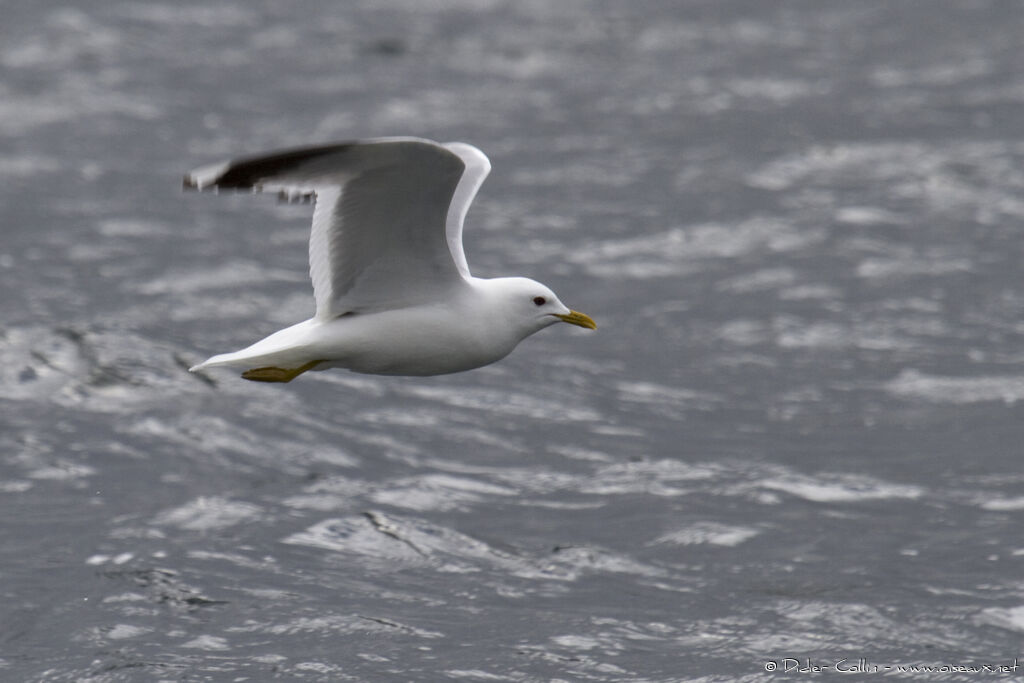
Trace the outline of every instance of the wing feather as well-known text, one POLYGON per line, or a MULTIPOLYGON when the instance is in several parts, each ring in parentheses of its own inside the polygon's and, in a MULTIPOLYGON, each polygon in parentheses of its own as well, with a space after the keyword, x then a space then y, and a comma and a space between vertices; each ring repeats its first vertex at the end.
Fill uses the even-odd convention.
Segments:
POLYGON ((439 144, 414 138, 388 138, 282 151, 203 167, 186 176, 185 187, 202 190, 223 189, 277 192, 286 199, 302 199, 315 194, 315 206, 310 241, 310 271, 319 318, 329 318, 348 313, 403 307, 422 301, 470 274, 461 243, 462 220, 490 166, 482 152, 464 143, 439 144))
POLYGON ((489 160, 480 150, 468 144, 459 142, 452 142, 442 145, 458 156, 464 163, 465 169, 460 179, 449 207, 446 223, 446 236, 449 248, 456 266, 464 277, 470 277, 470 272, 464 252, 462 237, 463 225, 466 214, 474 198, 490 171, 491 167, 489 160))

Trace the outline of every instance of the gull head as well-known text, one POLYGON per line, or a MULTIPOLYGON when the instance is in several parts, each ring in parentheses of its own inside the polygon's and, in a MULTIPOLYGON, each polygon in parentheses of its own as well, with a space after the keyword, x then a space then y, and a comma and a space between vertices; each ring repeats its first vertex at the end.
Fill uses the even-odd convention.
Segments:
POLYGON ((562 303, 551 289, 540 283, 525 277, 507 277, 477 281, 484 284, 491 310, 496 313, 523 338, 556 323, 563 322, 590 329, 596 329, 596 323, 587 315, 570 309, 562 303))

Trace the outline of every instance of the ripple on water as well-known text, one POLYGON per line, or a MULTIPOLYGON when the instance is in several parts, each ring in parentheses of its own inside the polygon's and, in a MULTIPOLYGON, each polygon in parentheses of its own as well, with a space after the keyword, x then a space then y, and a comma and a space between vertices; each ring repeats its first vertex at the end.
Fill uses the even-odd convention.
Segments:
POLYGON ((994 401, 1012 404, 1024 397, 1024 377, 1016 375, 996 376, 968 376, 958 377, 931 375, 912 369, 905 369, 895 378, 885 384, 886 391, 901 398, 910 399, 919 399, 936 403, 965 404, 994 401))
POLYGON ((315 616, 302 616, 275 623, 248 623, 237 627, 232 630, 241 633, 250 632, 276 635, 297 634, 320 634, 333 636, 363 632, 380 633, 400 633, 426 639, 433 639, 443 637, 441 632, 416 627, 388 618, 359 614, 334 614, 328 613, 315 616))
POLYGON ((190 649, 196 649, 208 651, 223 651, 231 649, 231 645, 225 637, 208 635, 202 635, 180 644, 179 647, 190 649))
POLYGON ((229 500, 221 497, 213 496, 198 498, 179 507, 160 513, 154 518, 153 523, 162 526, 172 526, 191 531, 205 531, 225 528, 243 523, 257 521, 263 513, 262 508, 252 503, 229 500))
POLYGON ((758 483, 760 487, 772 490, 782 491, 809 501, 821 503, 844 503, 883 499, 917 499, 926 492, 919 486, 891 483, 863 475, 845 473, 823 474, 812 476, 794 473, 783 476, 766 478, 758 483))
POLYGON ((373 492, 370 497, 374 502, 415 510, 440 510, 465 509, 475 504, 493 501, 494 496, 507 497, 518 495, 516 489, 497 485, 474 479, 441 474, 427 475, 400 479, 390 483, 387 487, 373 492))
POLYGON ((994 511, 1009 511, 1024 510, 1024 496, 1004 497, 999 497, 988 494, 978 503, 982 509, 994 511))
POLYGON ((547 582, 572 582, 585 575, 615 573, 650 578, 666 577, 666 571, 617 552, 591 545, 558 546, 551 552, 536 553, 497 548, 460 532, 419 519, 368 512, 360 515, 322 520, 302 531, 284 538, 284 543, 322 549, 358 558, 361 563, 375 568, 396 571, 412 566, 432 566, 438 571, 450 573, 476 573, 486 570, 508 595, 522 596, 542 588, 535 586, 531 591, 525 587, 514 588, 508 585, 513 577, 521 580, 547 582))
POLYGON ((991 607, 983 609, 976 615, 975 620, 978 624, 998 627, 1020 633, 1024 631, 1024 605, 1014 607, 1006 608, 991 607))
POLYGON ((760 530, 751 527, 730 525, 714 522, 696 522, 681 529, 664 534, 650 542, 651 545, 663 544, 682 545, 711 544, 711 545, 731 547, 736 546, 760 534, 760 530))
POLYGON ((4 387, 4 398, 16 400, 50 400, 63 389, 85 373, 88 363, 82 354, 75 334, 67 331, 38 327, 6 329, 0 336, 0 382, 4 387))
POLYGON ((659 232, 648 231, 640 236, 617 240, 608 240, 583 244, 568 256, 594 276, 605 278, 647 279, 657 277, 681 277, 688 267, 694 272, 708 268, 708 259, 732 259, 759 252, 797 252, 821 243, 828 234, 822 229, 811 229, 780 218, 763 216, 757 216, 734 223, 709 223, 673 228, 659 232))
POLYGON ((409 386, 406 391, 411 395, 434 401, 439 401, 456 408, 492 416, 496 414, 550 420, 560 422, 575 422, 598 421, 602 417, 599 412, 573 402, 544 399, 527 393, 480 387, 459 387, 453 388, 425 385, 409 386))
POLYGON ((618 494, 622 495, 643 493, 658 496, 679 496, 703 486, 720 475, 722 469, 711 463, 694 464, 668 459, 660 459, 647 461, 612 464, 598 467, 590 476, 577 483, 579 492, 600 495, 618 494))

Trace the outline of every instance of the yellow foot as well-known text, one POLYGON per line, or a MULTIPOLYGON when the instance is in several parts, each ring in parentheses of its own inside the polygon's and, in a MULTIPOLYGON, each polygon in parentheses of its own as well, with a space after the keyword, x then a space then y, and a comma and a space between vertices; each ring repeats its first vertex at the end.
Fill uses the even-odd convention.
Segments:
POLYGON ((289 382, 302 373, 312 369, 312 368, 324 361, 314 360, 296 368, 286 369, 275 367, 263 367, 248 370, 242 373, 242 377, 247 380, 263 382, 289 382))

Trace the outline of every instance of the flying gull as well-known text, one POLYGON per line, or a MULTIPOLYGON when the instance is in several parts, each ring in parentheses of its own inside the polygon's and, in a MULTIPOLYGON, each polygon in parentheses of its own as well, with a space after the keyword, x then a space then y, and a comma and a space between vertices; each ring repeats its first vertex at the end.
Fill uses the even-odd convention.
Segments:
POLYGON ((489 160, 479 149, 462 142, 441 143, 415 138, 382 138, 273 152, 205 166, 185 176, 185 189, 277 192, 285 200, 313 200, 315 204, 309 248, 310 272, 316 306, 314 317, 274 333, 242 350, 216 355, 189 369, 194 371, 223 366, 243 369, 242 378, 265 382, 289 382, 303 372, 338 367, 361 373, 423 376, 458 372, 490 364, 508 355, 524 338, 560 321, 596 330, 591 317, 565 307, 548 287, 525 277, 478 278, 471 275, 462 246, 463 221, 469 206, 491 168, 489 160))

